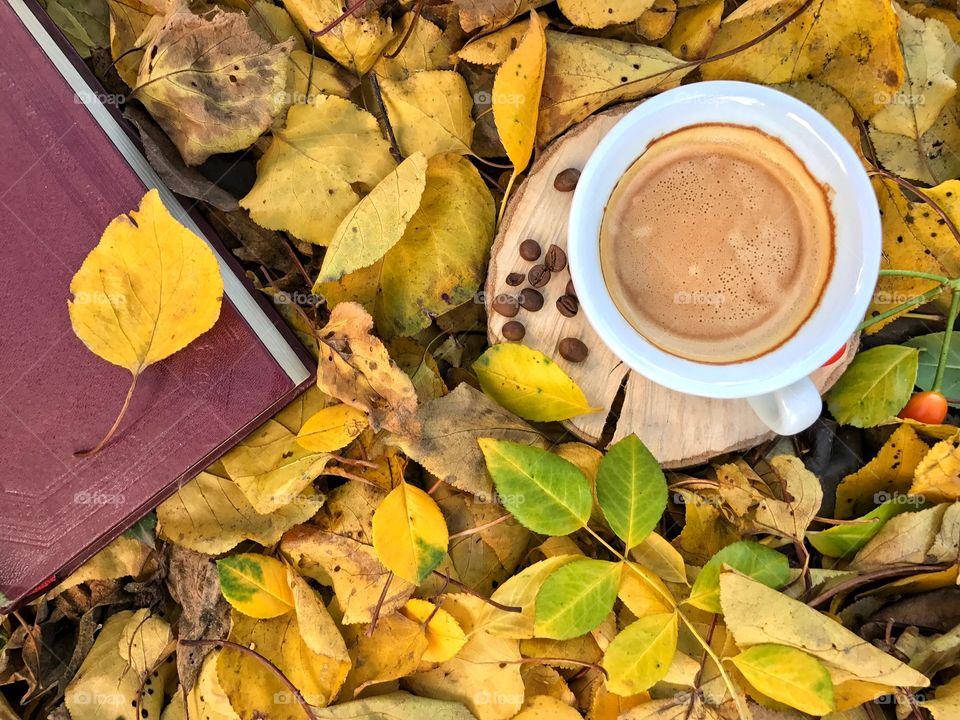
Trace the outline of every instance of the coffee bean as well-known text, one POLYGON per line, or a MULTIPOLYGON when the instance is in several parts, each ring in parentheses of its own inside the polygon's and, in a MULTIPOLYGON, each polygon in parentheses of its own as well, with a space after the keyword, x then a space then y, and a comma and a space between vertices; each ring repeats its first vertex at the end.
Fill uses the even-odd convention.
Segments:
POLYGON ((537 290, 532 288, 525 288, 520 295, 519 302, 522 307, 527 310, 533 312, 539 311, 543 307, 544 301, 543 295, 537 290))
POLYGON ((556 245, 551 245, 546 254, 544 263, 551 272, 557 272, 561 271, 566 267, 567 261, 566 254, 563 249, 556 245))
POLYGON ((505 339, 516 342, 522 340, 525 334, 525 327, 521 322, 513 320, 504 324, 502 328, 502 333, 505 339))
POLYGON ((525 277, 523 273, 516 272, 512 272, 506 277, 506 281, 507 285, 514 286, 518 286, 522 284, 525 277))
POLYGON ((587 346, 579 339, 567 337, 559 341, 558 348, 561 357, 571 362, 579 363, 586 359, 588 352, 587 346))
POLYGON ((567 168, 556 175, 554 182, 555 189, 561 192, 570 192, 574 190, 578 182, 581 173, 578 169, 572 168, 567 168))
POLYGON ((537 264, 531 268, 527 276, 530 283, 534 288, 542 288, 548 283, 551 277, 551 273, 544 264, 537 264))
POLYGON ((537 260, 541 254, 541 247, 534 239, 526 239, 520 244, 519 253, 522 258, 529 261, 537 260))
POLYGON ((520 307, 520 299, 515 296, 508 294, 501 294, 496 297, 492 304, 493 310, 501 315, 511 318, 518 314, 520 307))
POLYGON ((572 295, 563 295, 557 299, 556 306, 561 315, 565 317, 572 317, 576 315, 579 309, 579 303, 576 297, 572 295))
POLYGON ((565 288, 565 294, 570 296, 577 297, 575 289, 573 284, 572 279, 567 281, 565 288))

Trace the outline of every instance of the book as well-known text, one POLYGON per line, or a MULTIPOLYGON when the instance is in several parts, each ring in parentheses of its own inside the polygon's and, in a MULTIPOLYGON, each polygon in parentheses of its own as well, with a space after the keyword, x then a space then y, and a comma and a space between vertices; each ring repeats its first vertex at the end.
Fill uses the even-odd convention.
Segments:
POLYGON ((223 246, 162 183, 120 123, 108 96, 44 12, 26 0, 0 2, 0 269, 0 612, 16 607, 71 572, 311 384, 312 360, 265 298, 249 284, 240 267, 223 246), (186 348, 144 371, 118 434, 101 452, 87 458, 73 454, 99 440, 115 419, 130 382, 130 373, 93 355, 73 333, 68 312, 69 282, 112 218, 135 209, 149 188, 157 188, 167 208, 181 223, 209 242, 218 256, 226 290, 217 324, 186 348))

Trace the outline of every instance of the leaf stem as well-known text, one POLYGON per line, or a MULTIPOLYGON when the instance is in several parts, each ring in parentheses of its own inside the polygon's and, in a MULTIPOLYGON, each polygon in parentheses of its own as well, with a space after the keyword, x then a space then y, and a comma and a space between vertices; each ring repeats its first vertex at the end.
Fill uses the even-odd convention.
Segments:
POLYGON ((129 407, 139 376, 139 372, 133 374, 132 380, 120 411, 115 421, 104 437, 91 449, 75 451, 74 455, 78 457, 88 457, 97 453, 105 447, 110 441, 118 429, 129 407))
POLYGON ((897 306, 865 320, 858 326, 858 330, 862 331, 870 327, 875 324, 906 311, 917 307, 940 295, 947 289, 948 285, 942 284, 934 288, 897 306))
POLYGON ((673 606, 678 617, 716 666, 721 677, 736 706, 740 720, 748 720, 751 716, 731 680, 720 659, 707 642, 696 630, 692 623, 682 612, 673 597, 664 595, 663 591, 648 580, 644 574, 637 571, 632 562, 628 561, 626 557, 614 548, 589 526, 584 526, 585 530, 610 552, 622 561, 636 575, 658 595, 668 601, 669 605, 673 606))
POLYGON ((933 392, 940 392, 948 358, 954 327, 960 308, 960 293, 955 286, 952 293, 951 305, 947 317, 945 330, 932 389, 933 392))
POLYGON ((896 269, 881 269, 878 274, 882 276, 909 277, 927 279, 943 284, 947 284, 952 281, 947 277, 931 273, 916 271, 896 269))

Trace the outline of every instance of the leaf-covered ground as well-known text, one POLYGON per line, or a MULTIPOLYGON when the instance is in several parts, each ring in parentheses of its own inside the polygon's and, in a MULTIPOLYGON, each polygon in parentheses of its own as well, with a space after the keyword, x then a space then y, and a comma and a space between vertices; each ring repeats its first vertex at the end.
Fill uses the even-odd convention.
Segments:
MULTIPOLYGON (((0 622, 0 719, 109 720, 302 720, 309 718, 477 720, 702 720, 732 719, 957 720, 960 716, 960 428, 960 355, 950 344, 960 298, 960 141, 957 105, 960 27, 955 4, 856 0, 393 0, 224 0, 217 6, 171 0, 45 0, 44 5, 122 106, 157 171, 175 191, 193 199, 318 359, 318 384, 258 429, 65 581, 0 622), (554 362, 518 343, 488 347, 481 286, 503 202, 543 145, 600 108, 686 83, 723 78, 774 85, 821 110, 864 157, 883 213, 884 265, 858 356, 827 397, 824 415, 809 431, 680 472, 664 472, 637 436, 590 447, 557 422, 592 410, 581 390, 554 362)), ((209 327, 216 281, 199 276, 184 286, 182 316, 140 320, 183 330, 175 345, 121 358, 135 376, 209 327)), ((130 233, 121 219, 88 261, 109 270, 130 233)), ((79 313, 73 321, 79 336, 105 319, 79 313)), ((140 210, 177 235, 148 196, 140 210)), ((110 343, 90 349, 114 362, 110 343)))

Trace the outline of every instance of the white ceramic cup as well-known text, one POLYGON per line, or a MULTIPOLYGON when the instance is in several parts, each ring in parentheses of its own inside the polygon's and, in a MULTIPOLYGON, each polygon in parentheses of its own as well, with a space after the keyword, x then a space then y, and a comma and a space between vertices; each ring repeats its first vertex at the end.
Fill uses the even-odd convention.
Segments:
MULTIPOLYGON (((877 201, 861 160, 837 129, 815 110, 795 98, 763 86, 739 82, 718 81, 697 83, 672 89, 647 100, 625 115, 598 144, 583 169, 573 197, 568 234, 568 254, 573 283, 586 318, 605 344, 632 369, 661 385, 683 393, 722 399, 745 398, 765 424, 780 435, 792 435, 810 426, 820 415, 823 400, 809 376, 843 347, 864 317, 877 281, 881 251, 881 226, 877 201), (731 364, 705 364, 669 354, 643 338, 621 314, 607 290, 600 265, 599 238, 604 209, 618 181, 653 140, 678 129, 704 123, 729 123, 757 128, 783 141, 803 162, 816 179, 827 187, 835 226, 835 253, 829 280, 814 311, 789 340, 758 358, 731 364)), ((677 243, 696 243, 698 238, 678 237, 677 243)))

